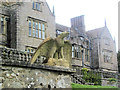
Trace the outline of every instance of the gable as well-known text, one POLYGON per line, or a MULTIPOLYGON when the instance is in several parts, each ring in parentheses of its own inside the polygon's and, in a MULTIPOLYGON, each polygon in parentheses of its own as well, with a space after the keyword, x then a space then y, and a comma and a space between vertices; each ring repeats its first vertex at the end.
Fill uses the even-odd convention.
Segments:
POLYGON ((114 41, 110 32, 107 27, 104 27, 104 31, 101 33, 100 37, 104 39, 107 39, 113 42, 114 42, 114 41))
POLYGON ((102 28, 98 28, 91 30, 90 30, 85 33, 87 34, 89 38, 95 38, 100 37, 101 33, 104 31, 104 27, 100 27, 102 28))

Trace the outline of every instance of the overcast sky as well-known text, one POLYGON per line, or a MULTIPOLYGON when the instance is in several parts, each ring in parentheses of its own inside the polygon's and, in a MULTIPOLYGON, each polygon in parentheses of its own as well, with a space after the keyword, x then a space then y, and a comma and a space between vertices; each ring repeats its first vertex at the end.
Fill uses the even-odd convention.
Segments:
POLYGON ((103 27, 105 24, 105 20, 106 18, 106 23, 109 30, 112 35, 113 39, 114 39, 115 36, 117 50, 118 48, 118 1, 120 1, 120 0, 45 0, 47 1, 49 5, 51 10, 52 10, 54 4, 54 6, 56 19, 56 23, 62 24, 63 25, 70 26, 70 18, 82 15, 85 15, 84 20, 85 18, 85 23, 86 31, 91 30, 97 28, 103 27))

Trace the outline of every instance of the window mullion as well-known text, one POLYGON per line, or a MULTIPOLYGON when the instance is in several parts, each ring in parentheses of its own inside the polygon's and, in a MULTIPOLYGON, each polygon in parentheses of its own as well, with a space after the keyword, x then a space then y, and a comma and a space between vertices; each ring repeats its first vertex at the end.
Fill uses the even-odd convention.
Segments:
POLYGON ((33 20, 31 18, 31 36, 33 36, 33 20))
POLYGON ((3 28, 5 28, 3 30, 3 34, 5 34, 6 29, 5 25, 6 27, 6 22, 4 21, 6 21, 4 16, 3 28))
POLYGON ((43 31, 42 22, 41 25, 41 39, 43 39, 43 34, 42 36, 43 31))
POLYGON ((7 19, 6 21, 7 16, 5 19, 5 33, 7 36, 7 19))
POLYGON ((2 33, 2 30, 1 27, 2 29, 1 24, 1 18, 2 18, 0 14, 0 33, 2 33))
POLYGON ((40 30, 39 25, 40 22, 38 20, 38 39, 39 37, 39 28, 40 30))
POLYGON ((44 29, 45 35, 45 39, 47 37, 46 34, 47 36, 46 31, 46 24, 44 24, 44 27, 45 31, 44 29))
POLYGON ((34 23, 35 29, 34 34, 35 32, 35 38, 36 36, 36 20, 34 23))
POLYGON ((38 30, 38 39, 39 37, 39 21, 37 22, 38 24, 38 28, 37 26, 38 30))

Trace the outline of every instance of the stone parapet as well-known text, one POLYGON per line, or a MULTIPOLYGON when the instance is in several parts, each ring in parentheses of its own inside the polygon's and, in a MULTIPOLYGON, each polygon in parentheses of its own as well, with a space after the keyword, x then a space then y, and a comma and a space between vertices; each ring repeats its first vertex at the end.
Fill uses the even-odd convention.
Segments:
POLYGON ((30 68, 43 69, 55 71, 67 72, 71 73, 75 72, 75 70, 71 68, 67 68, 59 66, 49 66, 42 64, 42 61, 46 58, 44 57, 39 56, 34 64, 30 64, 31 57, 33 56, 33 53, 31 53, 24 51, 19 51, 15 49, 5 48, 0 47, 2 48, 0 48, 1 56, 0 54, 2 62, 0 63, 3 65, 11 66, 24 67, 30 68))
POLYGON ((57 66, 48 66, 41 63, 41 60, 45 59, 45 57, 41 57, 39 56, 34 64, 30 64, 31 56, 32 58, 33 53, 29 53, 24 51, 19 51, 15 49, 6 48, 2 47, 0 47, 0 61, 1 61, 0 65, 2 65, 1 70, 2 73, 0 75, 0 88, 50 88, 71 88, 71 82, 72 84, 71 78, 71 74, 76 71, 75 70, 70 68, 61 67, 57 66))

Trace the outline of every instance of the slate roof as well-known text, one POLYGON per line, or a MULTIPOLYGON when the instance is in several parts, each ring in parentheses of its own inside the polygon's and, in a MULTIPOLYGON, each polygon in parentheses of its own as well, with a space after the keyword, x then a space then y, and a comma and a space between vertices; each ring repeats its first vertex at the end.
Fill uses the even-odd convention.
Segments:
POLYGON ((64 32, 69 30, 70 28, 70 37, 78 37, 79 36, 86 37, 86 34, 81 33, 80 30, 76 30, 73 28, 72 28, 59 24, 56 23, 56 30, 58 30, 64 32))
POLYGON ((69 30, 71 28, 63 25, 61 25, 56 23, 56 30, 59 30, 64 32, 69 30))
POLYGON ((96 37, 101 35, 102 33, 102 31, 103 33, 106 28, 107 30, 107 27, 100 27, 102 28, 98 28, 91 30, 90 30, 85 33, 89 36, 87 37, 96 37))

